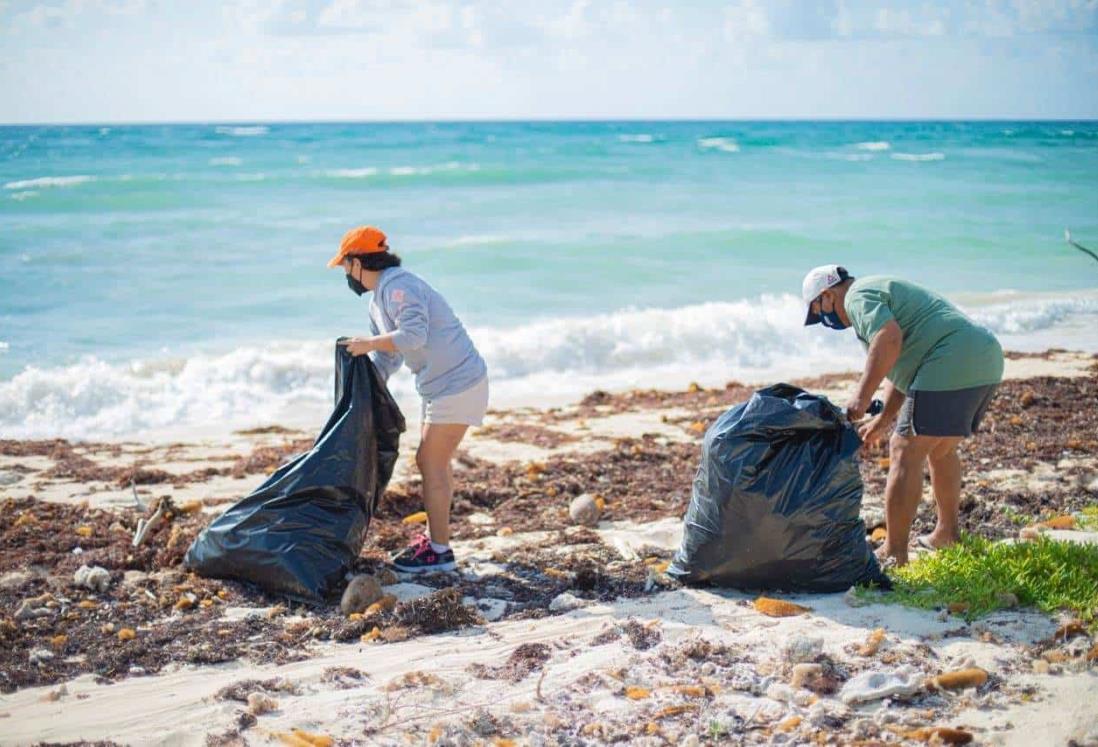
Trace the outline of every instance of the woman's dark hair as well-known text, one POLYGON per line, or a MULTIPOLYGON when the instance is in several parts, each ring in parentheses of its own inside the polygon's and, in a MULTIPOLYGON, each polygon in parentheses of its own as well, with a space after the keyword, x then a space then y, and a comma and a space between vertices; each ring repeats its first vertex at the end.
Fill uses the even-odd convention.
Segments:
POLYGON ((394 267, 399 267, 402 261, 399 255, 386 251, 387 252, 353 255, 349 259, 358 259, 363 269, 372 272, 377 272, 394 267))

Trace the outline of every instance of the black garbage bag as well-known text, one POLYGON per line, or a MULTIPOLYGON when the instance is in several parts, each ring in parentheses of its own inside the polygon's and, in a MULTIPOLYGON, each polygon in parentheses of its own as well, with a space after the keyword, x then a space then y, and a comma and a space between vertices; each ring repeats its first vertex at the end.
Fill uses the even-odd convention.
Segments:
POLYGON ((889 586, 868 544, 860 510, 863 488, 856 454, 862 442, 841 411, 826 399, 784 383, 756 391, 750 400, 725 412, 707 431, 690 504, 686 514, 682 544, 667 573, 687 583, 758 589, 822 592, 840 591, 863 582, 889 586))
POLYGON ((363 546, 368 526, 392 473, 397 459, 399 435, 405 430, 404 418, 372 362, 365 355, 354 357, 337 343, 335 359, 335 408, 311 449, 278 469, 259 487, 212 522, 196 539, 185 556, 184 565, 203 576, 249 581, 270 592, 313 604, 327 602, 341 589, 345 574, 363 546))

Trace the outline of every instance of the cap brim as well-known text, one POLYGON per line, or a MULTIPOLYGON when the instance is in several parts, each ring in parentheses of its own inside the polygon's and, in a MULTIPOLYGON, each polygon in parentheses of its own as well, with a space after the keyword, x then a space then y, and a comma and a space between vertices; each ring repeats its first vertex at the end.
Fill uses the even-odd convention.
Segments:
POLYGON ((334 256, 328 261, 327 266, 329 268, 334 268, 340 265, 345 256, 343 253, 338 253, 334 256))
POLYGON ((807 315, 804 322, 804 326, 808 326, 820 323, 822 320, 821 315, 812 312, 811 307, 809 307, 807 315))

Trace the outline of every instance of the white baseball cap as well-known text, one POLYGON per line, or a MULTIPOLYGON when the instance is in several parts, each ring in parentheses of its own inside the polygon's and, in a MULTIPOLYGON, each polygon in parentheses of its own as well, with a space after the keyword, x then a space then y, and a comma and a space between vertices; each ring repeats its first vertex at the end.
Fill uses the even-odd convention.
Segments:
POLYGON ((804 323, 806 326, 816 324, 821 321, 820 315, 812 312, 811 305, 823 291, 843 282, 851 277, 846 269, 836 264, 831 264, 815 267, 806 274, 802 284, 802 297, 808 308, 807 315, 804 323))

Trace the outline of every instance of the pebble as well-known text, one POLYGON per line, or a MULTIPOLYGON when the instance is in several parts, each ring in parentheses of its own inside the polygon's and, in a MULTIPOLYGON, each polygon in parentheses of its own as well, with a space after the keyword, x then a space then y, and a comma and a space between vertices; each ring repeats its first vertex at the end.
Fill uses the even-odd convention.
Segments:
POLYGON ((778 683, 774 683, 767 687, 765 693, 766 697, 779 702, 793 702, 795 694, 792 688, 786 685, 778 683))
POLYGON ((44 606, 44 601, 39 597, 24 600, 14 615, 15 619, 19 620, 32 619, 47 616, 51 614, 50 610, 44 606))
POLYGON ((816 637, 794 636, 782 648, 782 654, 785 661, 794 664, 813 661, 821 655, 823 647, 823 639, 816 637))
POLYGON ((1040 535, 1040 531, 1035 527, 1023 527, 1019 533, 1019 540, 1023 541, 1036 540, 1040 535))
POLYGON ((581 494, 572 500, 569 507, 569 515, 573 523, 583 526, 592 527, 597 525, 601 513, 595 500, 590 494, 581 494))
POLYGON ((19 482, 24 479, 22 474, 14 472, 0 472, 0 486, 5 486, 12 485, 19 482))
POLYGON ((854 735, 860 739, 868 739, 874 737, 879 733, 879 729, 876 723, 871 719, 863 718, 855 721, 853 725, 854 735))
POLYGON ((141 584, 142 584, 148 580, 149 574, 145 572, 136 570, 128 570, 124 572, 122 583, 125 588, 132 588, 141 584))
POLYGON ((46 649, 34 649, 29 652, 28 657, 30 664, 39 664, 53 659, 54 655, 52 652, 46 649))
POLYGON ((340 605, 343 614, 348 615, 354 613, 360 613, 372 604, 380 600, 384 593, 377 579, 370 575, 363 574, 352 578, 342 596, 340 605))
POLYGON ((260 693, 255 692, 248 694, 248 712, 255 717, 278 709, 278 703, 270 698, 260 693))
POLYGON ((82 565, 74 574, 73 581, 76 586, 86 588, 93 591, 100 592, 105 592, 109 586, 111 581, 110 572, 99 566, 92 566, 82 565))
POLYGON ((383 568, 377 572, 376 579, 381 586, 387 586, 396 584, 400 582, 400 579, 394 571, 388 568, 383 568))
POLYGON ((553 599, 549 605, 549 610, 553 612, 564 612, 569 611, 583 607, 590 603, 586 600, 582 599, 568 592, 564 592, 553 599))
POLYGON ((815 663, 798 663, 793 667, 790 682, 791 687, 799 689, 805 688, 808 682, 814 678, 822 676, 823 669, 822 665, 815 663))

